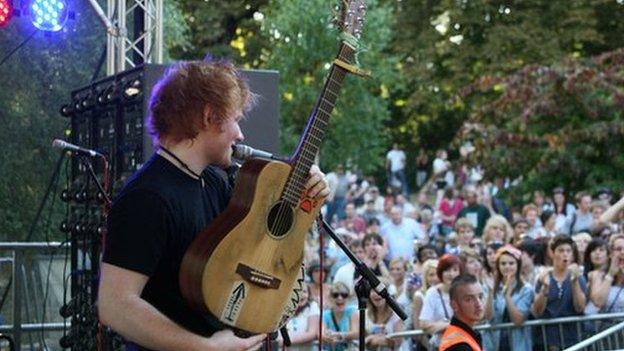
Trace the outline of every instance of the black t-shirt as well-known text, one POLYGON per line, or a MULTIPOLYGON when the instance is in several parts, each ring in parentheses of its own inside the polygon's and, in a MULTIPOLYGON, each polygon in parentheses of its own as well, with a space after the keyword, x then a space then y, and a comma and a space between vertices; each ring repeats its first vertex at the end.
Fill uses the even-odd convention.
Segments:
MULTIPOLYGON (((170 319, 192 332, 203 335, 210 335, 213 331, 204 317, 190 308, 182 297, 179 286, 179 270, 184 254, 195 236, 225 209, 231 194, 231 187, 217 168, 207 167, 202 174, 203 182, 193 178, 156 153, 138 172, 134 174, 116 199, 108 217, 108 232, 106 238, 103 261, 110 264, 140 273, 149 277, 141 296, 170 319)), ((129 347, 129 349, 146 350, 141 348, 129 347)))

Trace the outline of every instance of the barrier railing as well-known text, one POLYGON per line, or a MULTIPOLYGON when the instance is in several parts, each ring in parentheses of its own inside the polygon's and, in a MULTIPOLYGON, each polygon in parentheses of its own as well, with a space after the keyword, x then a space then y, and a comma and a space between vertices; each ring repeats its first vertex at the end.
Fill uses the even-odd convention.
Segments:
MULTIPOLYGON (((493 325, 488 323, 478 325, 473 329, 481 331, 489 331, 530 327, 534 333, 533 339, 536 340, 535 335, 536 329, 541 332, 541 337, 543 348, 546 351, 549 345, 547 331, 547 327, 552 326, 557 326, 558 332, 558 349, 563 350, 566 346, 566 335, 563 325, 574 323, 577 335, 574 344, 580 343, 584 339, 594 333, 604 329, 599 326, 599 322, 620 322, 624 320, 624 312, 614 313, 588 315, 546 319, 542 319, 525 321, 522 325, 518 326, 512 323, 502 323, 493 325)), ((598 350, 611 349, 619 349, 624 348, 624 325, 620 329, 614 328, 608 328, 611 332, 608 336, 613 337, 606 340, 606 345, 598 350)), ((408 338, 428 335, 421 329, 411 330, 388 334, 387 336, 391 338, 408 338)), ((567 327, 566 330, 571 331, 567 327)), ((594 341, 598 341, 598 337, 594 341)), ((550 344, 552 347, 552 340, 550 344)))
MULTIPOLYGON (((591 347, 593 349, 603 350, 606 349, 604 344, 605 338, 607 343, 611 343, 609 338, 619 332, 621 333, 624 329, 624 321, 617 324, 571 347, 564 350, 565 351, 576 351, 591 347), (601 344, 599 348, 595 348, 599 343, 601 344)), ((615 337, 616 343, 619 338, 615 337)), ((616 348, 621 348, 617 344, 616 348)))
MULTIPOLYGON (((27 292, 25 284, 25 255, 27 251, 35 251, 39 254, 46 254, 54 253, 63 246, 69 244, 58 242, 0 242, 0 251, 8 251, 12 252, 12 257, 8 260, 12 262, 12 281, 11 285, 12 299, 12 324, 6 325, 0 325, 0 332, 8 334, 12 336, 12 344, 15 350, 22 350, 22 334, 25 332, 35 332, 58 331, 69 327, 69 323, 23 323, 23 307, 26 307, 34 301, 27 301, 25 306, 23 299, 27 292)), ((8 261, 5 257, 2 261, 8 261)))

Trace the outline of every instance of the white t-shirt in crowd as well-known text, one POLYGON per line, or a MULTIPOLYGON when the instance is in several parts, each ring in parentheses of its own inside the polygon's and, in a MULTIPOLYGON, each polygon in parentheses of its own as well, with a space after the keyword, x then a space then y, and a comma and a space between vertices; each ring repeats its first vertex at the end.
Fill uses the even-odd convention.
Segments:
MULTIPOLYGON (((287 323, 287 329, 290 337, 301 334, 306 332, 308 328, 308 318, 311 316, 320 316, 320 309, 318 304, 314 301, 310 301, 309 305, 302 311, 297 315, 291 319, 287 323)), ((310 343, 302 345, 293 345, 289 347, 288 346, 288 350, 307 351, 311 351, 317 349, 318 347, 313 346, 313 342, 310 343)))
POLYGON ((418 240, 422 243, 425 242, 426 236, 420 224, 413 219, 404 217, 399 225, 391 221, 389 221, 383 225, 380 230, 382 236, 388 245, 389 251, 389 258, 392 259, 401 256, 407 259, 411 263, 414 256, 414 240, 418 240))
POLYGON ((392 149, 387 153, 386 158, 390 163, 390 170, 391 172, 395 172, 399 171, 403 169, 405 165, 406 156, 404 152, 405 151, 392 149))

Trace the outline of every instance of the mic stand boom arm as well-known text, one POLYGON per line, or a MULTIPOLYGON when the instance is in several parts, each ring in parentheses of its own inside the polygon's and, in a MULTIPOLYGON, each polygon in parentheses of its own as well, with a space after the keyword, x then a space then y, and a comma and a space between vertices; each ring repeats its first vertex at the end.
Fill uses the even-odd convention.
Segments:
MULTIPOLYGON (((371 269, 358 259, 349 249, 333 230, 331 226, 319 215, 319 220, 321 221, 323 230, 333 239, 340 248, 354 264, 356 272, 358 272, 362 278, 358 284, 365 282, 381 296, 385 299, 389 307, 404 321, 405 321, 408 317, 401 307, 392 296, 388 293, 387 288, 384 284, 380 282, 371 269)), ((360 308, 360 329, 359 333, 360 345, 359 344, 360 350, 364 350, 365 330, 361 327, 364 318, 363 313, 364 309, 360 308)), ((358 293, 358 299, 364 300, 368 298, 368 296, 361 296, 363 291, 369 291, 365 288, 361 289, 356 288, 356 292, 358 293)))

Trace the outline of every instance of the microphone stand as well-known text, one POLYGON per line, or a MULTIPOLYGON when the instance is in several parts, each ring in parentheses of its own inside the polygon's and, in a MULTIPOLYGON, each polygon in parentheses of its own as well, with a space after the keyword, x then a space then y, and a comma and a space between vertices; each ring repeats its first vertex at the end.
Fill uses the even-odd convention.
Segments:
POLYGON ((355 264, 355 270, 359 273, 361 277, 357 283, 355 289, 358 299, 358 307, 360 315, 359 342, 359 350, 365 350, 365 339, 366 335, 365 326, 365 320, 366 306, 369 294, 371 288, 375 290, 379 295, 385 299, 389 307, 403 320, 407 320, 407 315, 393 297, 388 293, 387 288, 384 284, 380 282, 371 269, 358 259, 349 249, 333 230, 333 228, 319 214, 319 220, 322 224, 323 229, 336 243, 347 256, 355 264))
MULTIPOLYGON (((79 159, 85 166, 90 176, 95 183, 99 191, 102 195, 103 200, 107 210, 111 207, 112 201, 103 187, 97 176, 89 159, 85 156, 80 155, 79 159)), ((106 167, 106 162, 104 166, 106 167)))

